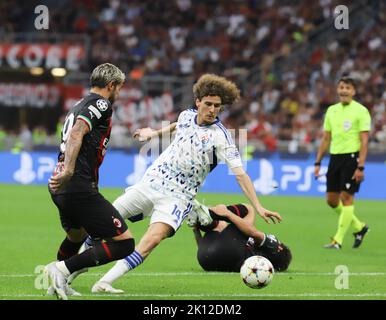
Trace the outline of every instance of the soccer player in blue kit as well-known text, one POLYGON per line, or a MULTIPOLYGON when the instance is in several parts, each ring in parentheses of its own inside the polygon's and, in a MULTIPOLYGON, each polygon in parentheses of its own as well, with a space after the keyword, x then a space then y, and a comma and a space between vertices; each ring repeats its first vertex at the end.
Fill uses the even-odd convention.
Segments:
POLYGON ((130 270, 140 265, 151 252, 162 240, 175 234, 185 218, 192 211, 194 199, 206 177, 216 166, 219 161, 224 161, 232 171, 243 192, 260 216, 268 223, 281 221, 281 217, 278 213, 265 209, 260 203, 257 197, 251 180, 245 171, 237 148, 234 143, 230 134, 218 118, 218 114, 222 111, 225 105, 231 105, 239 99, 239 90, 235 84, 222 77, 211 74, 202 75, 193 87, 195 105, 180 113, 177 121, 166 127, 156 131, 149 128, 139 129, 134 136, 143 141, 175 131, 175 137, 170 145, 154 162, 147 170, 140 182, 126 189, 125 193, 116 199, 113 204, 124 219, 133 217, 142 214, 150 217, 150 225, 131 255, 117 262, 115 266, 93 286, 92 292, 115 292, 110 284, 130 270))

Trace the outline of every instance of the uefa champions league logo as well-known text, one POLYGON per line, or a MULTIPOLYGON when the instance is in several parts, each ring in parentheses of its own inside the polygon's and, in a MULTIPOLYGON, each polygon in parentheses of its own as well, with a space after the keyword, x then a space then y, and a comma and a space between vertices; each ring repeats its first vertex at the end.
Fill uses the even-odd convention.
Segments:
POLYGON ((260 162, 260 177, 253 182, 256 191, 262 194, 262 195, 266 195, 271 193, 275 190, 277 185, 278 185, 277 181, 274 180, 274 170, 273 166, 269 161, 265 159, 261 159, 260 162))
POLYGON ((46 181, 47 177, 54 172, 56 162, 55 158, 46 156, 41 156, 34 160, 31 154, 27 152, 20 152, 20 166, 18 170, 13 173, 13 179, 17 182, 23 184, 30 184, 37 181, 46 181), (34 171, 34 165, 37 168, 34 171))
POLYGON ((103 112, 104 111, 108 109, 108 104, 105 100, 101 99, 97 100, 96 104, 99 110, 103 112))
POLYGON ((36 174, 33 169, 33 162, 32 158, 28 153, 24 152, 23 151, 20 155, 20 166, 19 170, 16 171, 13 176, 14 180, 22 184, 29 184, 35 180, 36 176, 36 174))

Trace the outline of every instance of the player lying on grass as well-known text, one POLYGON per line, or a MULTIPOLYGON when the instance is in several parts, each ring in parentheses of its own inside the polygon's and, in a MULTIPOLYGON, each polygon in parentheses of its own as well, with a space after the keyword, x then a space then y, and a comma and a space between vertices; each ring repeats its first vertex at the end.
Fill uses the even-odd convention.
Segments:
POLYGON ((255 228, 255 213, 253 207, 247 204, 235 204, 227 206, 223 204, 208 208, 201 204, 194 210, 197 212, 202 210, 208 211, 214 222, 207 226, 202 226, 199 221, 191 214, 187 220, 187 224, 192 227, 198 247, 197 258, 200 265, 205 271, 239 272, 243 261, 251 256, 258 255, 263 256, 270 260, 276 271, 283 271, 287 270, 292 258, 291 252, 288 247, 281 242, 273 235, 269 235, 260 231, 255 228), (200 232, 204 231, 204 237, 200 232))
MULTIPOLYGON (((101 279, 101 283, 110 282, 127 272, 127 268, 133 269, 139 265, 163 239, 173 236, 193 207, 192 202, 208 174, 216 167, 218 161, 224 161, 233 173, 243 192, 262 218, 267 222, 271 221, 275 223, 281 220, 280 214, 263 208, 257 197, 251 180, 243 168, 241 159, 237 148, 232 139, 230 134, 218 118, 219 113, 223 110, 225 105, 231 105, 239 99, 239 90, 235 84, 222 77, 211 74, 202 75, 193 87, 194 101, 195 105, 189 109, 180 113, 177 122, 157 131, 148 128, 139 130, 134 136, 143 141, 175 131, 175 138, 169 146, 153 163, 146 171, 141 181, 131 187, 127 188, 124 194, 114 201, 114 205, 124 219, 140 214, 150 217, 150 226, 143 236, 132 254, 119 262, 101 279)), ((98 283, 92 288, 93 292, 101 292, 109 290, 98 283)))

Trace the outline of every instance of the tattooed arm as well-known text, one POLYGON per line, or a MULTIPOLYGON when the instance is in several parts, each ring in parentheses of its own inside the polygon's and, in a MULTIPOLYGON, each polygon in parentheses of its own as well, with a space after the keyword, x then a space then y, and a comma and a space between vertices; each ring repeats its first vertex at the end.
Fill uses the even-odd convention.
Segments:
POLYGON ((90 130, 88 125, 84 121, 78 120, 72 128, 68 139, 66 143, 65 152, 64 170, 55 176, 51 176, 49 180, 49 186, 52 191, 56 192, 70 180, 74 173, 76 161, 82 144, 83 138, 90 130))

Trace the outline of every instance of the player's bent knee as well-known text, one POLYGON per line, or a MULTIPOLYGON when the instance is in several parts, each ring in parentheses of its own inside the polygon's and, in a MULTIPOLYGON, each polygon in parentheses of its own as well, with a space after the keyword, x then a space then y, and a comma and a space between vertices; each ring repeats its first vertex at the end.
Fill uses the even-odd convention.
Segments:
POLYGON ((129 239, 133 238, 133 236, 129 230, 128 228, 126 231, 118 236, 111 238, 115 241, 119 241, 122 240, 129 239))
POLYGON ((128 212, 126 208, 120 203, 119 198, 115 200, 112 205, 114 206, 114 207, 124 219, 127 218, 128 212))
POLYGON ((354 196, 353 195, 346 192, 342 192, 341 197, 341 198, 343 205, 348 206, 348 205, 352 205, 354 200, 354 196))
POLYGON ((353 205, 354 201, 353 202, 353 198, 348 198, 350 199, 342 199, 342 202, 343 206, 349 206, 353 205))
POLYGON ((327 197, 326 201, 328 205, 332 208, 334 208, 338 206, 340 201, 340 200, 339 196, 335 197, 336 196, 329 196, 331 197, 327 197))
POLYGON ((327 192, 327 194, 326 201, 328 205, 332 208, 334 208, 338 206, 340 201, 340 194, 336 192, 327 192))
POLYGON ((338 206, 339 205, 339 201, 331 200, 329 200, 328 198, 327 203, 331 208, 334 208, 338 206))
POLYGON ((123 259, 124 258, 129 255, 134 251, 135 247, 135 240, 132 238, 128 239, 126 239, 118 241, 115 241, 108 243, 108 248, 109 246, 111 253, 112 251, 112 256, 113 260, 123 259))
POLYGON ((248 212, 254 212, 254 207, 250 204, 242 203, 242 205, 243 205, 247 208, 248 212))
POLYGON ((213 208, 222 209, 226 208, 226 205, 222 204, 218 204, 213 208))
POLYGON ((82 228, 80 229, 71 229, 68 231, 67 232, 67 237, 70 241, 75 243, 82 242, 84 241, 87 235, 87 232, 82 228))

